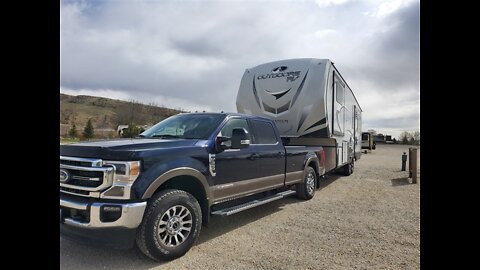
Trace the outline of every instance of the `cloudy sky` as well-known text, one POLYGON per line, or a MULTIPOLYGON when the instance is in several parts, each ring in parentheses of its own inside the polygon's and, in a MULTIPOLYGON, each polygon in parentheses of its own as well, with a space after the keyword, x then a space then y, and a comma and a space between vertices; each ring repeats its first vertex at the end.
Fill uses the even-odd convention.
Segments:
POLYGON ((419 0, 371 0, 221 1, 135 1, 131 0, 101 1, 81 1, 63 0, 61 4, 61 71, 60 92, 74 95, 83 94, 127 100, 135 99, 144 103, 154 102, 158 105, 187 110, 236 111, 235 100, 240 81, 245 69, 262 63, 289 58, 328 58, 332 60, 353 90, 363 110, 363 130, 372 129, 397 136, 403 131, 419 131, 419 0))

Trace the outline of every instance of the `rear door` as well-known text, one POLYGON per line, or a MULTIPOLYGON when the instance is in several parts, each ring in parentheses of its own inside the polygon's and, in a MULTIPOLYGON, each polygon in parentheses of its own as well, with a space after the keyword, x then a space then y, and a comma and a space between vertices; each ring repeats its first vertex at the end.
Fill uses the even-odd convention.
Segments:
POLYGON ((253 129, 253 142, 251 146, 255 147, 258 160, 256 161, 259 167, 259 174, 263 179, 261 183, 258 183, 258 186, 265 189, 272 187, 278 187, 283 186, 285 179, 285 149, 278 136, 275 132, 274 127, 270 121, 256 120, 251 119, 250 122, 253 129))

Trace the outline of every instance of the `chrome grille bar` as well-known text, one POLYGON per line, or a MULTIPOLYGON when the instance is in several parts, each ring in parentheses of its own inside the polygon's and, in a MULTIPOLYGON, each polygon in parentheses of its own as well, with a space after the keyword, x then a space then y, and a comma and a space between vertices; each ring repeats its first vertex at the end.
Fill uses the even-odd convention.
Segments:
MULTIPOLYGON (((92 181, 90 182, 93 186, 96 181, 99 185, 94 187, 92 186, 85 186, 79 183, 82 182, 69 183, 68 181, 65 183, 60 182, 60 187, 69 189, 89 192, 91 197, 98 197, 99 192, 112 186, 116 167, 108 165, 103 165, 103 159, 83 158, 60 156, 60 169, 68 170, 71 175, 71 179, 82 181, 92 181), (62 164, 62 161, 68 161, 67 164, 62 164)), ((61 189, 60 192, 71 193, 66 191, 61 189)), ((83 194, 77 194, 79 195, 86 196, 83 194)), ((88 185, 86 182, 83 184, 88 185)))

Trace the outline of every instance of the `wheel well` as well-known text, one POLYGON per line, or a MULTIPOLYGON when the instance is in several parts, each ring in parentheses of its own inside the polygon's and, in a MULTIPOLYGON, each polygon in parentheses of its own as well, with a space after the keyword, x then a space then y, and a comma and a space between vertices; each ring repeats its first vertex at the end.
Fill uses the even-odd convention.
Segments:
POLYGON ((307 165, 307 167, 312 167, 314 170, 318 178, 319 174, 316 162, 314 161, 310 161, 307 165))
POLYGON ((201 208, 202 212, 202 216, 203 224, 208 224, 209 218, 209 205, 206 197, 206 193, 203 186, 200 181, 196 178, 192 176, 178 176, 172 178, 168 180, 159 187, 154 193, 155 194, 163 190, 168 189, 175 189, 182 190, 189 193, 196 198, 201 208))
POLYGON ((316 161, 310 161, 307 165, 307 167, 312 167, 315 172, 316 176, 317 176, 316 187, 319 188, 320 186, 320 178, 318 170, 318 165, 317 167, 316 161))

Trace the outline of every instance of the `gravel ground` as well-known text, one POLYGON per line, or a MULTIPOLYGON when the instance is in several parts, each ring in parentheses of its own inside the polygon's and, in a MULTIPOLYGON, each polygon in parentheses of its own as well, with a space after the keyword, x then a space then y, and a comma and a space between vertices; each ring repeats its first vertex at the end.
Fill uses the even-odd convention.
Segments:
POLYGON ((176 260, 165 263, 156 263, 145 257, 137 250, 114 250, 85 246, 60 238, 60 269, 67 269, 322 269, 420 269, 420 226, 419 185, 410 184, 407 172, 400 171, 401 155, 404 151, 408 153, 408 146, 394 145, 379 145, 372 153, 364 154, 355 166, 355 172, 348 177, 333 174, 326 177, 312 200, 302 201, 293 197, 280 200, 227 217, 213 217, 208 228, 203 227, 198 241, 186 255, 176 260))

